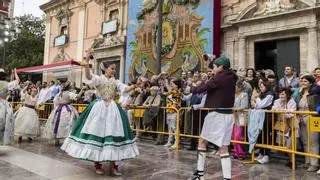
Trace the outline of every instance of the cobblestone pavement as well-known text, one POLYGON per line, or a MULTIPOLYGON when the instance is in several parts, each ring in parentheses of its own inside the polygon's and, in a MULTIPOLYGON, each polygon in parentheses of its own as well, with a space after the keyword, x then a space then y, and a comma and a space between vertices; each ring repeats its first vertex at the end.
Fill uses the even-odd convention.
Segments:
MULTIPOLYGON (((179 151, 170 151, 162 146, 153 145, 152 142, 138 142, 141 155, 135 159, 126 161, 119 163, 124 176, 118 177, 113 177, 106 175, 99 176, 94 173, 92 163, 75 159, 68 156, 51 142, 43 140, 37 140, 32 143, 23 142, 22 144, 15 144, 11 146, 0 146, 0 180, 45 180, 49 179, 60 180, 98 180, 111 179, 146 180, 186 180, 191 176, 196 164, 196 152, 187 151, 183 149, 179 151)), ((270 180, 279 179, 283 180, 290 179, 299 180, 303 179, 308 180, 313 180, 320 179, 315 173, 308 173, 303 169, 298 169, 294 172, 289 168, 285 167, 285 161, 271 156, 271 162, 267 165, 249 164, 243 163, 237 160, 233 160, 233 180, 245 180, 249 179, 260 180, 270 180)), ((219 158, 208 158, 206 179, 221 180, 222 176, 219 158)), ((107 170, 107 163, 105 167, 107 170)))

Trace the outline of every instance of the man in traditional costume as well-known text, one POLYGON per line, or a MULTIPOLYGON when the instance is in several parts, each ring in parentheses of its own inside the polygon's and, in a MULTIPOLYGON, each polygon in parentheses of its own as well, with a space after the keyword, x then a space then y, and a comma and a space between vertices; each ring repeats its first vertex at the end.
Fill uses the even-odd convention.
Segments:
POLYGON ((234 104, 235 98, 235 87, 237 78, 233 71, 230 68, 230 61, 226 56, 222 56, 213 62, 213 69, 214 77, 206 82, 196 87, 192 87, 191 90, 192 93, 200 93, 207 92, 207 97, 205 107, 208 108, 213 108, 214 110, 208 114, 205 118, 200 140, 199 141, 198 150, 197 171, 193 175, 192 180, 203 180, 204 178, 205 163, 207 146, 208 142, 212 143, 219 147, 219 154, 220 154, 223 177, 226 180, 231 179, 231 161, 228 149, 231 139, 234 121, 232 108, 234 104))

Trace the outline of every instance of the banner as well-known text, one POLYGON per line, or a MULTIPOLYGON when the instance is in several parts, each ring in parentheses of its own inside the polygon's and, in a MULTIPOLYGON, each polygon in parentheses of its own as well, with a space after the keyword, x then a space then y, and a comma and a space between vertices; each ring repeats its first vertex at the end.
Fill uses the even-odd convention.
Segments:
MULTIPOLYGON (((179 76, 184 71, 205 71, 206 65, 202 58, 204 53, 208 53, 212 54, 214 38, 213 36, 214 20, 214 2, 211 0, 164 0, 163 10, 162 27, 163 36, 162 39, 162 48, 161 71, 166 72, 171 76, 179 76)), ((128 7, 128 31, 126 53, 126 82, 135 79, 140 76, 150 77, 156 74, 156 41, 158 14, 157 13, 157 0, 130 0, 128 7)))

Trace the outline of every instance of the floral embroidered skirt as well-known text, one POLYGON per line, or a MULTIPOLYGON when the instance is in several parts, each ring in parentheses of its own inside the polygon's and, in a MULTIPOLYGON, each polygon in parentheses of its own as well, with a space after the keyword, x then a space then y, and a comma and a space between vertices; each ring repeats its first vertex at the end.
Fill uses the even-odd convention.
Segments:
POLYGON ((122 108, 112 100, 109 104, 102 100, 96 100, 90 103, 77 120, 71 133, 64 142, 61 148, 71 156, 75 158, 96 162, 113 161, 117 161, 134 158, 139 154, 138 148, 133 140, 133 136, 126 113, 122 109, 122 108))

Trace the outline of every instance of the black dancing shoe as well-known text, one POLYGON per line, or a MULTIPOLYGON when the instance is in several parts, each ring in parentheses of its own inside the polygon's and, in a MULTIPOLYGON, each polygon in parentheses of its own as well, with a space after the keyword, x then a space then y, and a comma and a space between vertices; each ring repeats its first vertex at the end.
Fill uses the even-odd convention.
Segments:
POLYGON ((60 146, 60 142, 57 138, 55 141, 55 146, 60 146))
POLYGON ((18 142, 19 144, 22 143, 22 139, 21 135, 18 139, 18 142))
POLYGON ((197 170, 193 175, 192 177, 187 180, 204 180, 204 171, 199 171, 197 170))

